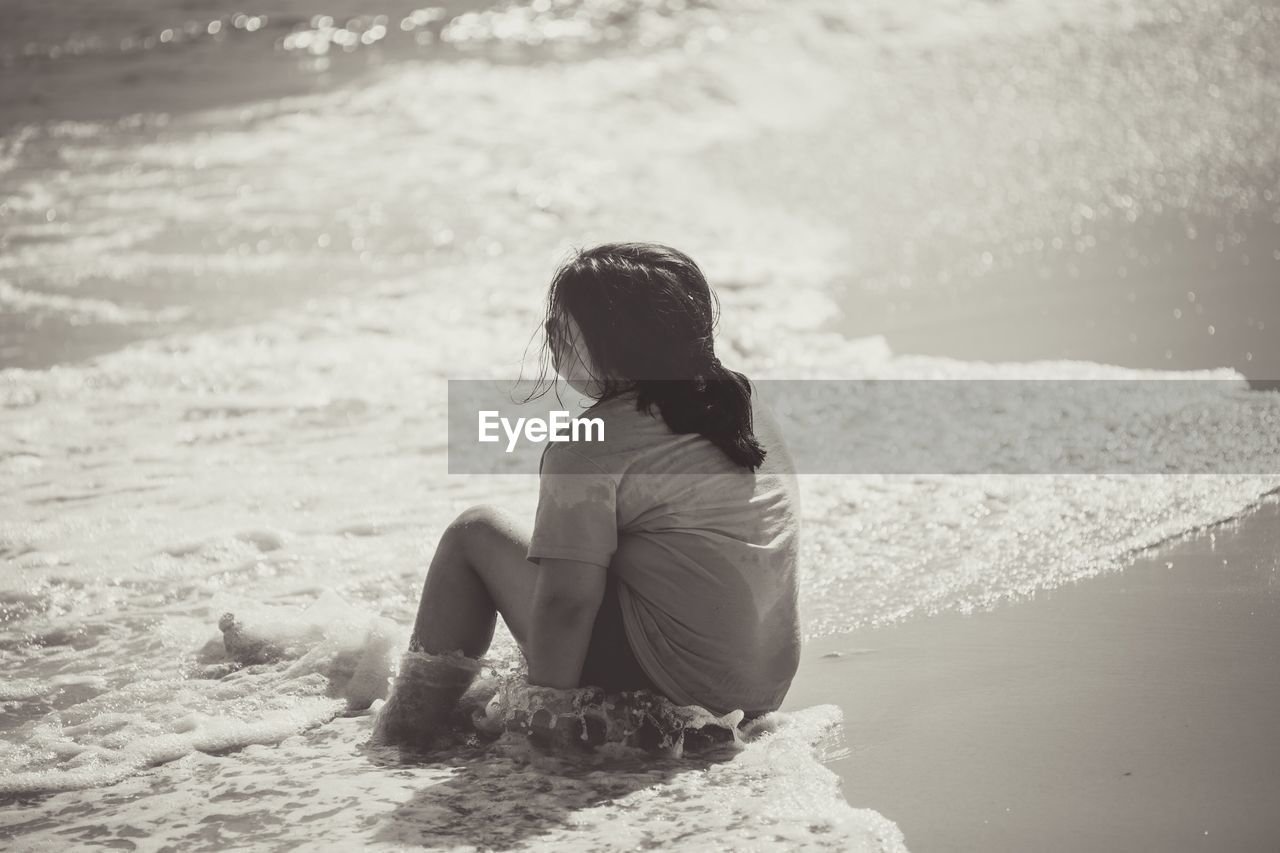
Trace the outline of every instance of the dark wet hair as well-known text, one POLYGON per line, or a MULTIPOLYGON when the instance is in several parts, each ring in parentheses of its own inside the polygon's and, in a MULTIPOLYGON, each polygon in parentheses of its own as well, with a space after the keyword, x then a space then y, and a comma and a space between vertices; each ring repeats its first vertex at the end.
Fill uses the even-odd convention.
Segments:
POLYGON ((750 382, 745 375, 725 368, 714 353, 713 335, 718 316, 718 302, 697 264, 683 252, 654 243, 610 243, 579 251, 556 271, 548 292, 545 327, 547 348, 569 345, 564 318, 571 315, 581 331, 587 351, 601 376, 594 377, 602 389, 601 402, 634 390, 638 410, 652 413, 655 408, 673 433, 703 435, 737 464, 756 471, 766 456, 753 431, 750 382))

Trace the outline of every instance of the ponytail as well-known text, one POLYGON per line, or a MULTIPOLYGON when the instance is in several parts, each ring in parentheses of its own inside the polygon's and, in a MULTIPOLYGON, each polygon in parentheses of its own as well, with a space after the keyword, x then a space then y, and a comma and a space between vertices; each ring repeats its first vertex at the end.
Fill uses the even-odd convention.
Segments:
POLYGON ((702 374, 691 380, 637 380, 634 384, 637 394, 637 409, 651 412, 655 406, 669 429, 676 434, 700 434, 709 440, 735 463, 754 471, 763 463, 766 453, 754 435, 752 411, 752 387, 746 375, 725 368, 713 355, 702 374))

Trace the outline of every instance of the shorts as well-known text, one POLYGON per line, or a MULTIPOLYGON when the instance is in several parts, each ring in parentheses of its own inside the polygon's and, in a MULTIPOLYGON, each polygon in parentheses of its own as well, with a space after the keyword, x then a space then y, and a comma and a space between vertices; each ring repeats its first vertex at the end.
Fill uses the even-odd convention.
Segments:
POLYGON ((595 620, 579 683, 582 686, 595 686, 610 692, 645 690, 661 693, 643 670, 630 645, 626 635, 618 592, 618 583, 613 573, 608 571, 604 596, 595 620))

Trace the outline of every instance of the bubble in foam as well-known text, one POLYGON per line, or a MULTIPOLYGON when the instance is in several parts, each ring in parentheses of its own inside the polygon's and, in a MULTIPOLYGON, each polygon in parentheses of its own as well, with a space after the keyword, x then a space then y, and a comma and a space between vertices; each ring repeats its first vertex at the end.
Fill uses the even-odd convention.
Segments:
POLYGON ((38 698, 46 694, 50 688, 48 683, 38 679, 12 679, 0 684, 0 702, 13 702, 38 698))

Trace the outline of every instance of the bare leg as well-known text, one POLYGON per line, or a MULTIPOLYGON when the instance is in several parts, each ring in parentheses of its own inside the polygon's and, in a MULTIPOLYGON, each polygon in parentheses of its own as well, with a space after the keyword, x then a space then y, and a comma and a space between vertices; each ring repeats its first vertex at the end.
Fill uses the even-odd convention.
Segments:
POLYGON ((477 659, 489 649, 499 612, 522 649, 528 635, 529 612, 537 571, 526 559, 529 537, 513 520, 490 507, 479 506, 465 511, 447 528, 438 545, 427 574, 409 651, 404 657, 393 689, 375 724, 374 737, 377 742, 427 746, 480 668, 477 659))
POLYGON ((438 655, 459 649, 467 657, 481 657, 490 647, 498 612, 521 647, 526 642, 537 569, 526 558, 530 534, 508 516, 489 506, 477 506, 464 511, 445 531, 433 557, 423 589, 413 635, 417 648, 438 655))

